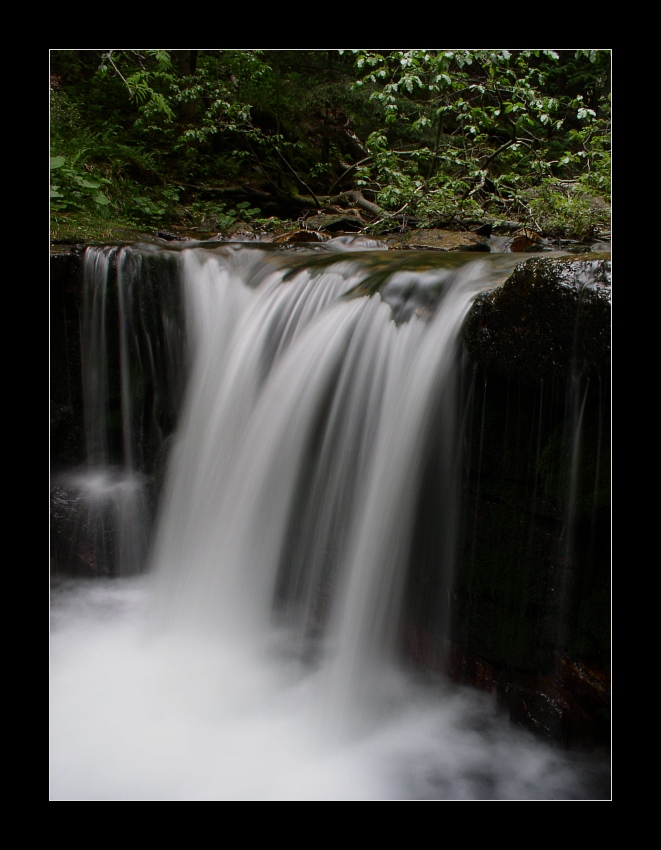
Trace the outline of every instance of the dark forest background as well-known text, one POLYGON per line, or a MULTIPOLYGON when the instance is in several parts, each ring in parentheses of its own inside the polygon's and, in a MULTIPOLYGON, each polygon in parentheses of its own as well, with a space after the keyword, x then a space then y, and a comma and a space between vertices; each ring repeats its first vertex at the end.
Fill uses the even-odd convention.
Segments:
POLYGON ((108 239, 123 231, 175 228, 227 232, 238 226, 269 232, 295 222, 300 226, 319 213, 342 214, 354 220, 356 228, 375 235, 412 228, 446 227, 454 230, 485 222, 495 229, 528 226, 545 236, 585 240, 607 237, 610 229, 610 148, 611 54, 609 50, 142 50, 50 50, 51 194, 51 240, 108 239))

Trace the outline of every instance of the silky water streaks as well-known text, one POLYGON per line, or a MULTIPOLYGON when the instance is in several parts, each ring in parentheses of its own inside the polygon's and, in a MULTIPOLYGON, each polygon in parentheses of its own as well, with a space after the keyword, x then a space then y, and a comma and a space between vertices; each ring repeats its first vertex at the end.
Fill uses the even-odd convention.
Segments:
POLYGON ((402 642, 411 614, 406 590, 414 572, 421 482, 432 465, 438 476, 436 559, 438 573, 433 588, 440 643, 449 611, 458 519, 463 410, 461 328, 475 295, 501 281, 507 269, 468 257, 411 268, 381 252, 322 254, 202 246, 171 253, 184 296, 187 370, 184 401, 173 433, 148 562, 144 574, 102 582, 59 579, 52 591, 51 792, 52 800, 250 800, 589 799, 601 785, 593 765, 512 728, 491 696, 453 685, 438 672, 424 677, 405 665, 402 642))

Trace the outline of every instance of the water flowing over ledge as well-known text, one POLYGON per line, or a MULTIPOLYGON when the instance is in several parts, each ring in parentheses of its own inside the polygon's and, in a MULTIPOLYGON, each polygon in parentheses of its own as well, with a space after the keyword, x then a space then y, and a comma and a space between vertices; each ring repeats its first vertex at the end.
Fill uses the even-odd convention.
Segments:
MULTIPOLYGON (((595 508, 577 533, 574 522, 582 494, 585 429, 593 427, 589 381, 565 396, 557 386, 534 391, 532 422, 524 422, 520 402, 510 401, 504 414, 535 444, 536 468, 522 477, 527 526, 493 552, 493 575, 484 578, 483 514, 514 497, 495 487, 487 447, 504 423, 483 424, 500 403, 487 398, 492 386, 468 361, 462 335, 476 297, 501 285, 517 262, 513 257, 395 257, 380 252, 278 252, 221 246, 166 251, 143 248, 87 249, 82 343, 86 463, 56 479, 62 514, 76 517, 68 541, 84 533, 98 572, 125 577, 102 585, 62 579, 53 586, 52 799, 582 799, 605 796, 602 763, 556 750, 507 725, 494 698, 449 683, 460 636, 482 645, 494 666, 547 673, 554 654, 587 636, 573 632, 576 610, 593 603, 576 599, 575 577, 560 561, 573 559, 578 535, 594 533, 595 508), (484 638, 484 616, 519 573, 527 580, 543 532, 557 540, 542 589, 516 588, 512 603, 523 610, 491 622, 492 637, 484 638), (548 470, 567 454, 567 482, 561 485, 548 470), (530 617, 543 610, 538 637, 523 635, 530 617), (557 407, 571 407, 560 419, 568 433, 555 439, 557 407), (153 531, 149 506, 159 503, 153 531)), ((502 469, 510 464, 511 442, 502 442, 502 469)))

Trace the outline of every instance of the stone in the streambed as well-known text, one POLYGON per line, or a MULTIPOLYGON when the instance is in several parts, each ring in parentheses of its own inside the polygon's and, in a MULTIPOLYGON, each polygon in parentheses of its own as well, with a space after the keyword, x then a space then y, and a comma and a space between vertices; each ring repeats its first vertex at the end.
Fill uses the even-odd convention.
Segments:
POLYGON ((365 222, 356 210, 352 210, 345 213, 333 214, 322 213, 311 217, 306 220, 307 225, 319 231, 325 231, 333 233, 346 232, 356 232, 361 230, 365 226, 365 222))
POLYGON ((274 243, 283 244, 306 242, 325 242, 330 238, 329 235, 313 230, 300 229, 275 236, 271 241, 274 243))
POLYGON ((452 252, 490 252, 490 247, 486 238, 473 232, 458 232, 434 229, 427 230, 416 230, 398 237, 388 244, 390 248, 397 249, 407 249, 430 250, 452 252))
POLYGON ((508 251, 516 253, 523 253, 543 250, 547 245, 547 241, 538 233, 528 228, 523 228, 514 234, 508 246, 508 251))

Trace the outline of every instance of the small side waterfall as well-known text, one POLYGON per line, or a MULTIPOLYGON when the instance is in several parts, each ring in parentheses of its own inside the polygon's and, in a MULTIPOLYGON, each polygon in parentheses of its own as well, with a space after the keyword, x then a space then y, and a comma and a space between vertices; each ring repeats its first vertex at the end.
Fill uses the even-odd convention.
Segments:
MULTIPOLYGON (((176 262, 153 252, 139 252, 126 248, 108 247, 88 250, 84 257, 81 329, 81 351, 86 461, 84 466, 58 476, 61 503, 70 523, 72 546, 86 551, 85 569, 98 574, 125 576, 143 572, 148 550, 153 511, 153 475, 157 457, 164 441, 163 427, 171 429, 180 404, 186 368, 186 360, 176 262)), ((61 552, 60 557, 65 563, 76 556, 72 550, 71 556, 61 552)))
MULTIPOLYGON (((454 686, 444 678, 460 628, 452 619, 481 602, 454 577, 459 559, 469 566, 462 580, 477 583, 482 553, 476 541, 483 516, 482 451, 490 436, 486 422, 487 387, 476 386, 467 367, 461 333, 476 296, 503 283, 518 257, 393 256, 347 239, 317 250, 283 252, 233 246, 103 248, 86 250, 82 344, 87 465, 60 478, 63 502, 72 491, 98 572, 122 577, 116 583, 55 585, 53 598, 52 799, 582 799, 603 785, 601 770, 508 728, 493 698, 454 686), (424 640, 430 647, 423 675, 410 666, 424 640), (85 685, 73 703, 68 687, 79 678, 85 685), (466 481, 478 457, 476 486, 466 481), (99 716, 104 733, 83 718, 99 716)), ((527 431, 531 514, 536 514, 548 397, 542 393, 527 431)), ((533 531, 524 529, 520 556, 533 550, 533 531)), ((578 471, 570 466, 571 499, 576 499, 578 471)), ((584 435, 584 418, 573 431, 584 435)))

